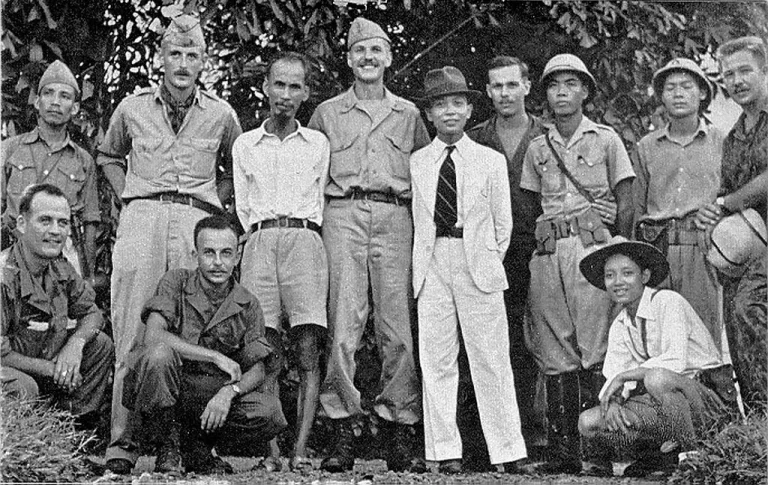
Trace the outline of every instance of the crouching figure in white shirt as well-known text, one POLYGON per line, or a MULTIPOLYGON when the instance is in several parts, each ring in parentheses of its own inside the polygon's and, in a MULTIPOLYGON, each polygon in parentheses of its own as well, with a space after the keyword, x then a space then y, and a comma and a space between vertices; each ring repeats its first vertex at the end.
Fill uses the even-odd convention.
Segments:
POLYGON ((641 476, 661 470, 668 470, 677 464, 678 453, 690 450, 701 433, 730 419, 737 406, 732 367, 724 364, 710 334, 690 304, 675 291, 654 289, 668 275, 669 267, 664 255, 651 245, 617 238, 616 242, 584 258, 580 265, 581 271, 591 284, 606 291, 621 308, 609 331, 607 352, 603 372, 607 380, 600 393, 600 405, 580 413, 579 431, 586 440, 595 473, 612 474, 611 458, 636 459, 624 472, 624 476, 641 476))

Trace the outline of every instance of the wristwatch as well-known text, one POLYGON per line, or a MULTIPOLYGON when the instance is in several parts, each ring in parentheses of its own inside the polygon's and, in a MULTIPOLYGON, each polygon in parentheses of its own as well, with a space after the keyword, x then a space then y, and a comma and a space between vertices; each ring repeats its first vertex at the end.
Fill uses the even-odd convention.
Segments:
POLYGON ((235 383, 230 384, 230 385, 235 393, 235 396, 238 396, 243 392, 237 383, 235 383))

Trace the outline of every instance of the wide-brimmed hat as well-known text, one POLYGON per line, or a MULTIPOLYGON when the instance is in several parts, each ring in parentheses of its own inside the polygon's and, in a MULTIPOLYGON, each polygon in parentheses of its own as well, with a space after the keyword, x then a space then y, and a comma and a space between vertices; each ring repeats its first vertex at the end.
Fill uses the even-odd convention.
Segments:
POLYGON ((453 66, 445 66, 441 68, 431 70, 425 75, 424 86, 424 96, 418 100, 422 103, 427 103, 432 100, 444 96, 462 94, 466 95, 470 98, 470 102, 482 98, 482 93, 468 88, 464 75, 459 69, 453 66))
POLYGON ((664 255, 654 246, 645 242, 629 241, 622 237, 616 237, 611 244, 596 251, 583 258, 579 266, 584 277, 594 286, 605 291, 604 270, 605 264, 610 257, 619 254, 626 255, 644 269, 649 269, 651 273, 650 278, 646 285, 652 287, 658 286, 667 276, 669 272, 669 265, 664 255))
POLYGON ((701 109, 704 110, 708 107, 713 97, 713 88, 711 83, 704 72, 697 63, 690 59, 684 58, 674 58, 661 68, 654 73, 652 83, 653 88, 656 95, 661 98, 664 83, 668 75, 673 72, 685 72, 690 74, 699 81, 700 85, 706 88, 706 97, 701 103, 701 109))
POLYGON ((753 209, 747 209, 723 218, 716 224, 711 233, 711 244, 707 256, 708 261, 716 268, 727 275, 736 276, 742 274, 748 262, 755 258, 765 254, 768 236, 765 222, 757 211, 753 209))
POLYGON ((595 96, 597 88, 597 84, 594 77, 580 58, 572 54, 559 54, 554 56, 547 62, 540 80, 541 85, 546 89, 546 85, 550 76, 560 72, 576 72, 587 82, 589 89, 589 99, 595 96))

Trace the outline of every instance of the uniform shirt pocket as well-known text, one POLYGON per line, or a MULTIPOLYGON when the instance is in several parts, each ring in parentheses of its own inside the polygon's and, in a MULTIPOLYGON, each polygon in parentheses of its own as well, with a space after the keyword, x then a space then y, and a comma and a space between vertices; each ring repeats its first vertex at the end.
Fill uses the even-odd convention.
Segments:
POLYGON ((23 192, 25 188, 36 183, 37 179, 36 168, 31 162, 17 162, 9 162, 10 168, 10 173, 7 186, 8 193, 20 196, 23 192))
POLYGON ((186 138, 181 142, 184 149, 175 163, 182 165, 181 170, 195 178, 206 179, 210 179, 214 177, 220 144, 220 140, 213 138, 186 138))
POLYGON ((410 154, 413 148, 413 137, 405 133, 401 133, 391 134, 387 133, 385 135, 390 153, 389 162, 386 167, 388 172, 394 177, 404 180, 410 180, 410 167, 409 160, 410 154))
POLYGON ((50 183, 57 186, 63 190, 71 205, 75 203, 78 195, 85 183, 86 177, 86 173, 83 167, 76 158, 60 161, 50 176, 50 183))
POLYGON ((131 171, 138 176, 146 180, 153 180, 158 178, 164 173, 165 169, 164 157, 162 155, 163 138, 153 138, 143 137, 133 139, 132 143, 131 162, 131 171))
POLYGON ((356 132, 355 134, 346 136, 331 136, 330 141, 331 157, 330 174, 332 178, 335 178, 359 174, 360 168, 360 155, 355 143, 360 135, 356 132))

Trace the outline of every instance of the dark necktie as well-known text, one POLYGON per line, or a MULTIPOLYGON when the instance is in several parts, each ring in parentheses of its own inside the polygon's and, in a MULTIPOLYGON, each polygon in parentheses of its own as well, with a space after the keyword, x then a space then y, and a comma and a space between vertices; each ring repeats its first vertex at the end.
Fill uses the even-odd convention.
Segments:
POLYGON ((445 159, 440 168, 438 180, 435 207, 435 214, 434 218, 436 225, 447 228, 451 228, 455 226, 457 222, 457 187, 455 165, 452 159, 451 154, 456 147, 451 145, 446 148, 448 152, 445 159))

